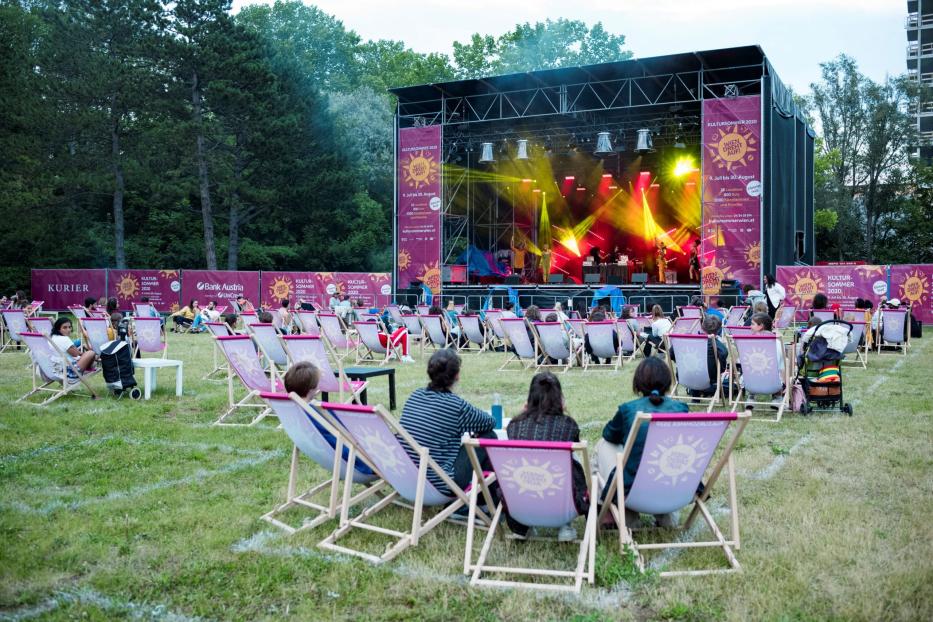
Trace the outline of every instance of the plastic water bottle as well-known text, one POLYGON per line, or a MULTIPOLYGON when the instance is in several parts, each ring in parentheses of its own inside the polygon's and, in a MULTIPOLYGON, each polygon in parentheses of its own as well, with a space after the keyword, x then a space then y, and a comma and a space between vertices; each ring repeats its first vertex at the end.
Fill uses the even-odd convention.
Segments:
POLYGON ((503 422, 503 410, 501 402, 501 398, 498 393, 494 393, 493 397, 493 401, 491 409, 491 414, 494 420, 494 427, 501 430, 503 422))

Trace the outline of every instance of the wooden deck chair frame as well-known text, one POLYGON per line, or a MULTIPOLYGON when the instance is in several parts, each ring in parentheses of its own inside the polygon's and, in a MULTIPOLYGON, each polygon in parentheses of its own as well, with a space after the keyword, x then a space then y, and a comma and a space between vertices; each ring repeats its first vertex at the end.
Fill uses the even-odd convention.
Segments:
POLYGON ((446 321, 445 314, 435 315, 426 314, 418 317, 422 325, 422 331, 427 343, 431 345, 435 350, 444 349, 452 347, 456 347, 452 333, 446 321), (434 322, 435 317, 440 323, 441 331, 444 335, 444 342, 442 344, 435 340, 433 333, 428 329, 428 322, 434 322))
POLYGON ((355 360, 354 365, 368 365, 375 364, 381 367, 389 363, 393 357, 400 361, 402 356, 400 347, 392 343, 391 334, 380 318, 376 316, 375 322, 370 320, 353 322, 353 325, 357 332, 358 340, 357 346, 354 351, 355 360), (386 335, 386 346, 381 346, 385 351, 380 353, 364 341, 359 325, 366 325, 366 330, 371 325, 376 327, 376 333, 386 335))
POLYGON ((575 360, 579 360, 582 346, 576 348, 566 327, 562 322, 549 322, 537 321, 532 323, 534 329, 535 339, 537 346, 536 350, 539 354, 535 366, 535 371, 554 369, 559 369, 559 373, 565 373, 570 369, 575 360), (550 330, 550 326, 559 327, 567 341, 566 347, 568 351, 569 355, 566 359, 566 363, 560 363, 560 359, 556 359, 558 363, 550 363, 549 361, 552 357, 547 351, 544 345, 544 339, 541 337, 540 330, 543 326, 545 331, 550 330))
POLYGON ((84 396, 97 400, 97 394, 86 380, 99 372, 82 373, 70 359, 68 355, 60 350, 50 338, 39 333, 20 333, 25 337, 32 339, 43 339, 54 354, 54 356, 59 356, 63 362, 62 374, 61 378, 51 378, 46 372, 43 365, 35 359, 36 355, 30 348, 31 364, 32 389, 15 402, 39 406, 45 406, 66 395, 72 394, 82 386, 90 393, 84 396), (27 399, 34 395, 48 392, 53 394, 43 401, 38 403, 27 399), (77 378, 74 382, 69 382, 68 370, 77 378), (59 384, 60 388, 50 388, 55 384, 59 384))
MULTIPOLYGON (((253 427, 271 414, 271 409, 263 402, 259 398, 261 391, 249 388, 230 362, 226 352, 222 350, 227 363, 227 385, 228 409, 214 421, 213 425, 233 427, 253 427), (237 413, 239 409, 260 408, 259 413, 247 423, 230 422, 226 420, 237 413), (233 376, 235 375, 247 392, 245 396, 238 401, 235 400, 233 376)), ((276 392, 277 384, 281 385, 282 381, 277 375, 273 366, 272 372, 269 376, 269 392, 276 392)), ((256 347, 252 337, 244 335, 232 335, 225 337, 214 337, 219 342, 226 340, 240 340, 247 339, 256 347)))
MULTIPOLYGON (((332 350, 328 341, 321 336, 307 335, 289 335, 280 337, 284 348, 292 365, 303 360, 307 360, 296 355, 294 348, 290 348, 289 344, 308 339, 316 339, 322 344, 325 351, 325 357, 329 357, 327 363, 335 377, 338 384, 337 402, 342 403, 347 401, 362 404, 362 394, 368 387, 368 381, 362 381, 354 390, 353 385, 346 375, 341 361, 332 350), (331 367, 330 360, 334 360, 335 364, 331 367), (344 386, 350 388, 345 390, 344 386)), ((318 361, 311 360, 318 368, 321 373, 326 373, 318 361)), ((333 401, 333 393, 328 393, 328 400, 333 401)))
POLYGON ((233 334, 228 325, 224 322, 205 322, 205 326, 212 337, 213 369, 203 376, 201 380, 218 380, 213 378, 215 374, 226 374, 228 370, 228 364, 222 354, 219 355, 219 346, 217 342, 214 338, 218 336, 229 336, 233 334))
MULTIPOLYGON (((746 393, 746 389, 738 384, 739 375, 737 366, 740 362, 739 352, 734 339, 730 334, 729 338, 730 364, 730 385, 729 398, 732 410, 738 412, 741 401, 744 406, 750 405, 754 408, 758 406, 765 406, 769 408, 774 405, 771 401, 742 400, 742 396, 746 393)), ((792 368, 796 359, 787 356, 787 346, 779 334, 773 334, 779 341, 784 359, 783 383, 784 387, 780 404, 774 418, 756 418, 756 421, 761 421, 779 423, 785 411, 791 408, 790 400, 792 385, 792 368)), ((743 335, 738 338, 756 337, 753 335, 743 335)))
MULTIPOLYGON (((376 564, 388 562, 407 549, 418 544, 420 540, 438 525, 448 519, 455 519, 454 512, 469 505, 469 499, 466 494, 431 457, 427 449, 417 443, 403 427, 381 406, 364 406, 340 404, 339 408, 368 412, 381 419, 392 433, 419 454, 415 502, 410 506, 399 501, 400 495, 386 480, 380 490, 385 493, 382 499, 353 518, 349 517, 347 500, 351 499, 352 479, 344 480, 344 500, 340 514, 340 526, 317 545, 323 549, 364 559, 376 564), (423 499, 429 469, 433 470, 453 493, 452 502, 446 505, 427 521, 423 521, 424 508, 423 499), (381 556, 374 555, 336 543, 355 529, 376 533, 395 538, 395 543, 390 545, 381 556), (391 504, 400 505, 412 509, 411 525, 408 531, 398 531, 377 526, 366 522, 391 504)), ((350 444, 347 468, 353 470, 357 458, 356 441, 350 444)), ((486 525, 490 525, 490 518, 484 511, 477 511, 474 517, 486 525)), ((312 402, 312 406, 320 411, 328 410, 331 404, 312 402)), ((351 441, 355 441, 352 434, 347 431, 351 441)))
MULTIPOLYGON (((636 564, 641 572, 645 572, 646 564, 643 551, 655 550, 701 548, 721 548, 730 568, 694 570, 663 571, 658 574, 662 577, 685 576, 698 576, 741 572, 741 567, 733 551, 741 549, 735 468, 733 451, 750 418, 747 413, 722 412, 718 413, 638 413, 622 451, 617 454, 615 469, 616 474, 605 495, 607 501, 599 514, 597 528, 602 524, 607 512, 611 512, 619 531, 620 551, 624 554, 627 548, 636 554, 636 564), (690 513, 678 529, 683 535, 688 533, 697 517, 701 516, 716 539, 710 541, 688 542, 681 538, 667 542, 637 544, 631 529, 625 525, 624 518, 625 497, 624 486, 618 485, 635 440, 643 425, 649 425, 652 420, 661 421, 692 420, 735 419, 731 436, 725 442, 722 453, 711 469, 707 467, 708 476, 702 493, 694 495, 690 513), (730 539, 726 538, 706 504, 724 469, 726 473, 728 489, 727 501, 730 517, 730 539)), ((730 431, 728 427, 722 436, 724 440, 730 431)), ((600 486, 604 485, 600 476, 600 486)))
MULTIPOLYGON (((714 395, 709 397, 679 396, 676 395, 677 390, 681 385, 678 380, 678 375, 676 372, 676 360, 673 360, 671 356, 667 356, 667 362, 673 381, 673 385, 669 393, 672 398, 686 400, 688 404, 692 401, 701 403, 708 402, 708 406, 705 412, 711 412, 714 405, 718 402, 722 403, 725 408, 732 400, 727 400, 722 389, 722 371, 718 355, 714 356, 716 368, 716 376, 715 391, 714 395)), ((677 338, 684 337, 695 339, 700 335, 680 335, 668 333, 664 338, 667 345, 667 352, 674 353, 671 337, 677 338)), ((707 349, 712 341, 716 339, 716 335, 705 335, 706 339, 707 349)))
POLYGON ((326 522, 337 518, 345 503, 349 503, 349 507, 353 507, 380 491, 384 483, 382 477, 367 459, 359 447, 355 448, 357 457, 375 474, 372 483, 363 484, 364 490, 346 500, 341 496, 342 486, 341 468, 345 463, 342 458, 344 447, 350 448, 353 442, 339 424, 334 421, 326 412, 314 408, 293 392, 289 394, 269 393, 261 393, 260 397, 274 410, 271 400, 287 400, 293 402, 321 427, 335 437, 336 441, 333 465, 328 479, 314 485, 302 492, 298 492, 298 468, 300 459, 303 454, 297 444, 293 444, 285 501, 259 518, 281 529, 290 535, 303 531, 313 529, 326 522), (305 518, 300 527, 294 527, 277 518, 282 514, 296 507, 311 510, 314 518, 305 518), (313 500, 326 493, 327 497, 326 505, 313 500))
POLYGON ((863 320, 855 320, 853 321, 847 320, 853 327, 853 331, 856 325, 862 326, 860 339, 854 340, 854 349, 851 350, 847 347, 843 352, 844 356, 839 362, 840 365, 846 365, 859 366, 864 369, 867 369, 867 356, 868 352, 867 339, 867 335, 870 330, 870 325, 863 320), (854 360, 849 357, 850 354, 855 354, 854 360), (859 341, 863 342, 860 346, 859 341))
POLYGON ((28 319, 23 309, 7 309, 0 312, 0 324, 3 328, 2 335, 2 340, 0 340, 0 354, 10 348, 22 352, 27 352, 24 340, 16 340, 14 336, 14 332, 9 325, 8 317, 22 315, 22 327, 26 330, 20 330, 16 335, 21 335, 29 331, 28 319))
MULTIPOLYGON (((538 357, 540 356, 541 350, 539 346, 537 333, 532 325, 532 337, 530 341, 534 354, 531 359, 518 355, 517 351, 508 351, 508 357, 499 369, 499 371, 507 370, 511 364, 518 363, 521 370, 526 370, 536 366, 538 357)), ((527 321, 521 318, 499 318, 500 325, 504 322, 523 322, 522 330, 525 330, 524 326, 528 326, 527 321)), ((508 333, 503 326, 503 333, 505 336, 505 343, 507 348, 512 346, 508 333)))
POLYGON ((48 316, 45 315, 41 316, 32 316, 27 318, 27 324, 31 333, 38 333, 47 336, 51 336, 51 331, 54 325, 54 319, 48 316))
MULTIPOLYGON (((287 354, 282 347, 282 353, 286 358, 284 363, 274 361, 274 353, 269 351, 268 343, 263 341, 256 332, 255 327, 252 330, 252 338, 261 353, 266 363, 268 371, 275 374, 279 379, 283 379, 288 367, 287 362, 287 354)), ((274 341, 281 347, 281 342, 280 338, 282 334, 274 324, 257 322, 251 326, 259 326, 261 331, 267 331, 270 327, 273 332, 274 341)))
MULTIPOLYGON (((463 354, 480 354, 486 351, 489 346, 489 332, 479 327, 484 325, 478 315, 463 316, 462 314, 457 316, 457 320, 460 327, 461 334, 465 339, 465 343, 457 345, 457 352, 463 354), (482 337, 480 340, 474 340, 469 333, 464 321, 465 316, 467 319, 467 323, 476 322, 477 329, 482 337), (478 348, 472 348, 475 344, 478 348)), ((473 337, 477 336, 474 333, 473 337)))
POLYGON ((489 338, 490 347, 502 347, 507 345, 507 340, 499 323, 502 313, 502 309, 486 309, 484 321, 487 327, 486 333, 489 338))
POLYGON ((327 341, 333 354, 340 359, 346 359, 355 354, 358 343, 352 339, 349 328, 344 320, 339 314, 333 313, 321 313, 317 316, 321 337, 327 341), (335 318, 342 335, 346 342, 346 347, 339 347, 332 339, 322 320, 325 316, 328 320, 332 317, 335 318))
MULTIPOLYGON (((495 505, 489 486, 496 480, 496 474, 485 475, 475 450, 481 443, 476 439, 464 437, 463 442, 474 471, 471 482, 464 562, 464 574, 470 576, 470 585, 511 588, 516 587, 540 590, 580 592, 584 580, 593 585, 595 578, 595 562, 597 527, 597 507, 598 491, 596 479, 592 477, 586 442, 571 443, 571 451, 579 455, 591 501, 583 536, 578 542, 579 548, 575 568, 571 570, 558 570, 523 567, 493 566, 486 564, 504 509, 504 500, 495 505), (475 521, 480 500, 480 493, 487 508, 495 508, 490 526, 475 564, 471 561, 476 525, 475 521), (521 575, 567 578, 572 579, 572 584, 549 584, 487 579, 482 578, 482 572, 521 575)), ((512 441, 519 444, 523 441, 512 441)))
POLYGON ((882 346, 895 347, 905 356, 910 346, 910 328, 911 310, 908 308, 903 310, 897 309, 880 309, 881 314, 877 326, 874 340, 877 354, 882 355, 882 346), (884 333, 883 329, 885 312, 889 313, 892 311, 905 313, 904 317, 906 338, 901 342, 889 342, 884 340, 884 333))

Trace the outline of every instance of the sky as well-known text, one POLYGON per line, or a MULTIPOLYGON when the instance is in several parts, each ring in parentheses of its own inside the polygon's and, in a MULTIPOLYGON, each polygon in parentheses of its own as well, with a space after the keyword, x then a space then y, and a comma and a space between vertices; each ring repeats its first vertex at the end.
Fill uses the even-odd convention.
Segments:
MULTIPOLYGON (((820 76, 819 63, 832 59, 842 51, 855 58, 862 72, 875 81, 906 72, 905 0, 583 0, 425 0, 403 2, 395 0, 305 0, 341 20, 364 39, 400 39, 417 52, 452 52, 452 41, 467 41, 473 33, 500 35, 518 23, 562 18, 582 20, 590 25, 601 21, 608 32, 625 35, 627 47, 637 58, 753 44, 761 45, 781 79, 799 93, 806 93, 820 76)), ((257 2, 271 5, 271 0, 233 0, 234 9, 257 2)))

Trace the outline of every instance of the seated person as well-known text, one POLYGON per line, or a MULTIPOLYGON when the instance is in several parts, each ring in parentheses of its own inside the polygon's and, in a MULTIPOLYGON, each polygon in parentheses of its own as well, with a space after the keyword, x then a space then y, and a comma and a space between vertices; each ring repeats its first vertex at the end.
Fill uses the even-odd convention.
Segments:
POLYGON ((814 297, 812 303, 811 310, 825 310, 829 308, 829 304, 827 296, 823 292, 818 292, 814 297))
MULTIPOLYGON (((414 359, 409 354, 409 348, 408 329, 403 326, 395 329, 390 335, 380 331, 378 335, 380 343, 383 347, 387 347, 390 340, 394 347, 401 351, 401 361, 407 363, 415 363, 414 359)), ((375 322, 375 319, 369 321, 375 322)))
MULTIPOLYGON (((715 389, 721 378, 717 374, 717 358, 719 374, 727 372, 728 356, 728 350, 726 346, 719 338, 709 341, 707 352, 707 361, 710 384, 707 390, 699 391, 688 389, 687 394, 693 397, 712 397, 715 393, 715 389)), ((708 315, 702 320, 701 327, 706 335, 718 335, 721 328, 721 321, 714 315, 708 315)), ((671 359, 676 360, 672 351, 671 359)))
POLYGON ((239 313, 256 311, 252 303, 242 295, 238 295, 236 299, 236 303, 238 308, 239 313))
POLYGON ((500 317, 504 319, 513 319, 518 318, 514 310, 514 304, 510 300, 504 303, 501 315, 500 317))
POLYGON ((216 309, 216 305, 214 301, 209 301, 206 307, 201 310, 202 322, 216 322, 220 320, 220 313, 216 309))
MULTIPOLYGON (((559 380, 554 374, 545 371, 537 374, 532 378, 526 403, 521 413, 511 420, 506 431, 510 440, 519 440, 565 442, 580 442, 580 434, 578 425, 565 411, 565 403, 559 380)), ((583 516, 590 509, 585 475, 582 467, 575 459, 572 463, 572 482, 574 501, 577 512, 583 516)), ((557 540, 564 542, 576 540, 577 533, 571 523, 560 527, 557 540)), ((506 512, 506 520, 512 532, 521 537, 527 536, 529 528, 515 520, 506 512)))
POLYGON ((192 332, 199 332, 204 329, 201 325, 203 319, 200 312, 200 308, 196 299, 192 299, 188 304, 169 316, 173 319, 175 331, 178 332, 181 328, 186 327, 192 332))
MULTIPOLYGON (((754 335, 774 335, 773 330, 773 321, 770 315, 766 311, 762 312, 757 312, 752 316, 750 326, 754 335)), ((776 339, 775 344, 779 370, 783 373, 785 366, 785 356, 783 344, 781 339, 776 339)), ((778 392, 772 395, 773 401, 775 405, 779 405, 782 399, 783 392, 778 392)), ((746 410, 751 410, 754 408, 750 405, 746 405, 746 410)))
POLYGON ((664 338, 670 331, 673 325, 671 321, 665 316, 660 305, 655 304, 652 308, 651 315, 652 319, 650 335, 647 331, 640 333, 640 337, 645 341, 644 350, 644 356, 651 356, 652 346, 660 350, 664 338))
MULTIPOLYGON (((587 333, 584 338, 584 350, 586 354, 590 356, 591 361, 595 364, 601 364, 599 359, 593 352, 589 340, 589 336, 587 333)), ((590 314, 589 321, 596 322, 601 322, 606 320, 605 314, 602 310, 598 309, 590 314)), ((619 341, 618 334, 613 330, 612 337, 613 347, 614 351, 618 351, 619 345, 619 341)), ((611 359, 605 359, 604 364, 611 364, 611 359)), ((623 312, 628 311, 630 314, 630 309, 624 309, 623 312)))
POLYGON ((724 302, 722 298, 718 298, 714 305, 706 309, 706 314, 711 315, 717 316, 720 320, 721 324, 725 322, 726 315, 728 311, 724 302))
POLYGON ((236 313, 228 313, 223 316, 223 321, 227 326, 231 334, 236 334, 236 325, 239 318, 236 313))
MULTIPOLYGON (((96 356, 93 350, 89 350, 82 353, 80 346, 80 339, 73 339, 72 335, 73 327, 72 321, 67 317, 58 317, 53 326, 50 337, 52 342, 69 360, 80 372, 84 373, 92 367, 96 356)), ((71 379, 76 379, 71 371, 62 360, 55 357, 59 360, 52 360, 52 365, 57 373, 64 379, 66 375, 71 379)))
POLYGON ((756 314, 761 313, 768 313, 767 303, 763 302, 757 302, 748 310, 746 315, 745 326, 751 326, 752 321, 752 317, 756 314))
MULTIPOLYGON (((405 403, 399 423, 418 443, 428 450, 431 457, 459 487, 463 488, 470 484, 473 470, 467 454, 460 441, 464 433, 485 438, 497 438, 494 432, 495 423, 492 415, 477 408, 451 391, 459 379, 461 360, 453 349, 439 349, 428 361, 427 371, 430 381, 427 387, 416 389, 405 403)), ((428 479, 441 493, 450 494, 448 487, 433 470, 428 470, 428 479)), ((419 455, 409 447, 405 448, 416 463, 419 455)), ((485 452, 477 452, 481 462, 485 462, 485 452)))
MULTIPOLYGON (((666 395, 671 388, 672 380, 668 366, 657 357, 647 357, 638 365, 633 378, 633 392, 643 396, 620 405, 614 416, 603 429, 602 436, 596 447, 596 459, 597 469, 606 482, 603 491, 604 496, 615 475, 616 455, 624 449, 623 444, 627 442, 638 412, 684 413, 689 411, 687 404, 673 399, 666 395)), ((623 480, 624 492, 628 493, 634 481, 647 438, 648 426, 642 425, 633 443, 629 457, 624 467, 623 480)), ((626 509, 625 520, 630 529, 639 526, 639 514, 626 509)), ((655 515, 656 524, 661 527, 674 526, 671 514, 655 515)))
POLYGON ((531 344, 535 344, 536 335, 535 330, 533 327, 533 322, 537 322, 542 321, 542 318, 539 307, 535 305, 531 305, 525 309, 523 316, 525 320, 525 327, 528 338, 531 344))
POLYGON ((279 332, 286 335, 290 333, 293 319, 290 307, 290 301, 287 297, 280 300, 281 307, 276 310, 277 320, 276 325, 279 332))
POLYGON ((348 294, 343 294, 339 302, 334 309, 334 312, 342 319, 349 322, 353 312, 351 300, 348 294))
POLYGON ((92 297, 85 297, 83 307, 85 313, 87 317, 96 317, 96 300, 92 297))

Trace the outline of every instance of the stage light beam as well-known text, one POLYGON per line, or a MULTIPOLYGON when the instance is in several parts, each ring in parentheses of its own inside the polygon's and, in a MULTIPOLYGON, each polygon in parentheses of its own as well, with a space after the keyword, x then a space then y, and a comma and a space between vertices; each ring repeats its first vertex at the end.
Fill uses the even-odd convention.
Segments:
POLYGON ((681 157, 676 162, 673 171, 674 177, 683 177, 697 169, 691 157, 681 157))

